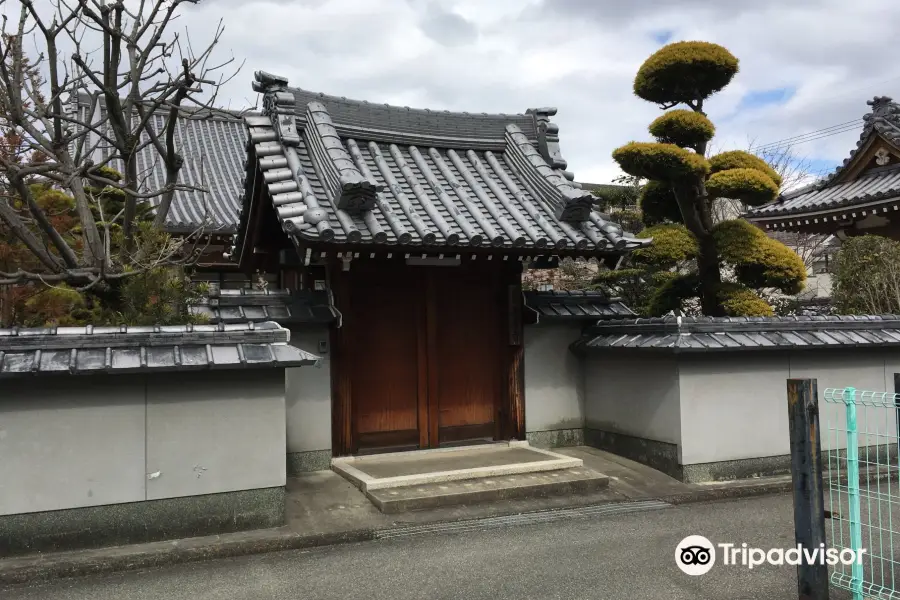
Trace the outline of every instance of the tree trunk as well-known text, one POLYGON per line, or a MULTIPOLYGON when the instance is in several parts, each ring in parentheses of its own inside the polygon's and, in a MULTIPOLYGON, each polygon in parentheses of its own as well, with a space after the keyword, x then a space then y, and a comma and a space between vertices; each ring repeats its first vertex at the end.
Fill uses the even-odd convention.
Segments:
POLYGON ((699 286, 701 309, 705 316, 725 316, 725 312, 716 294, 721 284, 721 278, 718 252, 712 234, 707 232, 702 235, 693 234, 698 238, 699 252, 697 261, 700 286, 699 286))
POLYGON ((699 251, 697 262, 698 267, 699 291, 702 313, 707 316, 724 316, 724 310, 716 294, 721 283, 720 264, 718 253, 712 233, 712 221, 710 211, 704 210, 705 192, 702 182, 693 185, 673 186, 673 191, 681 209, 684 225, 697 239, 699 251))

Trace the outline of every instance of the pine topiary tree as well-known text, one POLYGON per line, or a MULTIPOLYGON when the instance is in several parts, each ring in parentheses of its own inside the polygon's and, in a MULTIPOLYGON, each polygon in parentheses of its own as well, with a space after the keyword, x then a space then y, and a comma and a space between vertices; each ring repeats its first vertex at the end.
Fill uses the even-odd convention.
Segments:
POLYGON ((684 235, 693 236, 696 256, 690 272, 657 271, 655 278, 660 285, 654 290, 647 311, 655 313, 674 309, 693 298, 698 298, 703 314, 714 316, 771 315, 773 309, 753 290, 774 289, 792 295, 803 289, 807 271, 800 256, 744 221, 726 221, 715 225, 712 215, 713 203, 719 199, 733 199, 754 207, 776 199, 782 179, 763 159, 742 151, 730 151, 706 158, 707 147, 716 129, 703 111, 705 101, 728 84, 738 71, 738 61, 726 48, 712 43, 691 41, 668 44, 644 61, 634 81, 635 95, 668 110, 648 127, 656 142, 632 142, 613 151, 613 157, 627 174, 649 180, 641 193, 640 204, 648 234, 665 223, 683 224, 683 234, 675 235, 675 230, 666 230, 663 239, 665 248, 643 252, 653 265, 663 267, 666 249, 676 249, 675 263, 685 254, 684 235), (683 104, 688 108, 671 109, 683 104))

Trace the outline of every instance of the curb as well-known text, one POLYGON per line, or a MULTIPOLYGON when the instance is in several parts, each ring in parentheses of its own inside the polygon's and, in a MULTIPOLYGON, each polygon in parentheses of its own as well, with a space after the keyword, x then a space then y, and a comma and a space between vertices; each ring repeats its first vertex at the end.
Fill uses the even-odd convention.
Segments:
MULTIPOLYGON (((280 528, 148 544, 44 554, 39 557, 12 557, 0 560, 0 585, 16 585, 46 582, 58 579, 164 567, 193 562, 376 540, 395 529, 400 530, 409 526, 382 529, 363 529, 325 534, 305 535, 280 528)), ((654 500, 676 505, 789 493, 792 489, 791 478, 778 478, 778 481, 762 481, 755 483, 736 483, 710 484, 708 489, 696 489, 686 493, 644 498, 632 498, 627 501, 654 500)), ((470 520, 464 518, 447 521, 435 521, 427 524, 433 526, 470 520)), ((517 515, 549 512, 545 510, 509 514, 517 515)), ((865 479, 872 481, 886 478, 871 476, 865 479)), ((614 502, 591 505, 600 506, 614 502)))
MULTIPOLYGON (((221 535, 210 541, 191 543, 178 543, 164 542, 165 547, 157 549, 157 543, 149 544, 155 548, 143 551, 140 544, 134 547, 126 546, 110 549, 75 551, 45 555, 31 563, 20 566, 4 567, 0 559, 0 585, 14 585, 40 583, 58 579, 156 568, 201 561, 308 548, 374 540, 376 531, 369 529, 317 535, 304 535, 279 530, 268 530, 252 539, 221 539, 221 535), (113 556, 100 555, 103 550, 118 550, 113 556)), ((13 561, 26 559, 10 558, 5 560, 13 561)), ((203 541, 209 538, 194 538, 203 541)))

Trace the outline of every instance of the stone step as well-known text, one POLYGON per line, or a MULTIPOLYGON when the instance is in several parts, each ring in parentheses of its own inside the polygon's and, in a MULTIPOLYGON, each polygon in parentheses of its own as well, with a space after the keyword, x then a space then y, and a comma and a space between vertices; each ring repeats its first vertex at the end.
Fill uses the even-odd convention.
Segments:
POLYGON ((583 466, 583 460, 543 449, 533 448, 523 441, 516 441, 461 447, 411 451, 361 456, 340 457, 332 459, 332 469, 350 481, 365 493, 378 489, 419 486, 457 481, 569 469, 583 466))
POLYGON ((535 498, 564 495, 586 494, 608 487, 610 479, 605 475, 583 467, 576 467, 558 470, 486 477, 481 478, 397 487, 365 490, 366 496, 383 513, 394 514, 408 511, 464 504, 484 503, 510 499, 535 498))

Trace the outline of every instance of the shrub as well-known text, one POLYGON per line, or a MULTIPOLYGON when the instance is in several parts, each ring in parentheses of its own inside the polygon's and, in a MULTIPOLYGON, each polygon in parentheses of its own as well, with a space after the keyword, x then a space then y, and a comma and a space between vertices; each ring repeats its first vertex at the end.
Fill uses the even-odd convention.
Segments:
POLYGON ((690 102, 699 98, 705 98, 727 86, 738 71, 738 59, 722 46, 708 42, 692 41, 684 41, 666 45, 648 58, 639 69, 633 84, 634 93, 642 99, 659 104, 674 102, 690 102))
POLYGON ((727 316, 769 317, 774 316, 774 311, 770 305, 752 290, 738 284, 723 283, 718 292, 718 297, 724 308, 727 316))
POLYGON ((689 110, 680 109, 669 111, 656 119, 649 125, 649 131, 659 142, 673 144, 683 147, 694 148, 711 140, 715 133, 715 128, 712 122, 703 114, 689 110))
POLYGON ((782 177, 767 163, 759 157, 747 152, 738 150, 722 152, 710 158, 711 173, 733 169, 746 168, 759 170, 768 175, 771 180, 779 187, 782 183, 782 177))
POLYGON ((613 157, 625 172, 635 176, 654 180, 675 181, 704 176, 709 172, 709 164, 705 158, 693 152, 672 144, 632 142, 613 151, 613 157))
POLYGON ((900 314, 900 243, 885 237, 872 235, 851 238, 843 243, 835 258, 832 285, 832 301, 839 314, 900 314))
POLYGON ((787 294, 795 294, 802 290, 805 285, 807 270, 802 258, 783 244, 769 237, 759 229, 746 221, 736 219, 722 222, 716 226, 713 233, 718 251, 722 259, 734 266, 738 280, 744 285, 755 288, 776 288, 787 294))
POLYGON ((736 168, 717 172, 712 174, 706 183, 707 191, 712 198, 731 198, 739 200, 750 206, 759 206, 772 201, 777 197, 779 188, 769 176, 759 170, 747 168, 736 168))
POLYGON ((653 238, 653 244, 646 248, 635 250, 633 255, 635 262, 652 266, 661 269, 668 269, 686 261, 696 258, 698 251, 697 240, 684 225, 671 223, 669 224, 660 224, 644 230, 637 236, 643 238, 653 238))
POLYGON ((663 182, 650 181, 644 186, 639 199, 639 206, 641 210, 643 224, 648 227, 664 222, 681 223, 682 219, 681 211, 671 186, 663 182))

